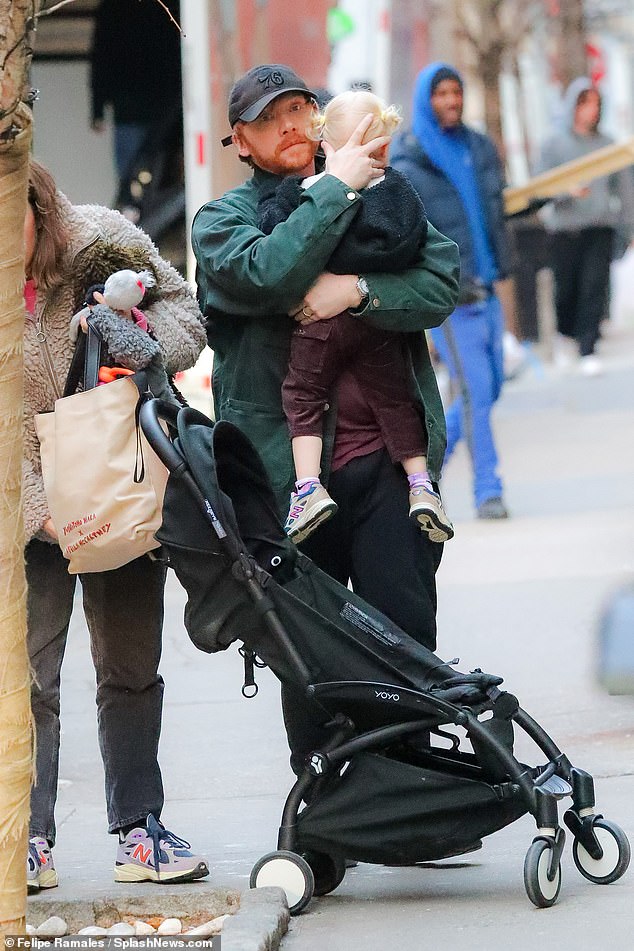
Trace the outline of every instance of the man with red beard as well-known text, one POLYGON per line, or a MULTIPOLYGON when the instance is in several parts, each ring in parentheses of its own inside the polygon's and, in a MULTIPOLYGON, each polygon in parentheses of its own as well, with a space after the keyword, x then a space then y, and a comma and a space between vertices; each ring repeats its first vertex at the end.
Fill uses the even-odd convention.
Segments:
MULTIPOLYGON (((288 66, 273 64, 253 68, 235 83, 229 98, 229 122, 234 132, 222 142, 236 146, 240 158, 254 169, 250 180, 200 209, 193 223, 192 242, 197 261, 198 301, 207 320, 208 340, 214 352, 213 389, 216 418, 229 420, 243 430, 258 449, 271 480, 282 515, 287 509, 294 473, 291 445, 281 399, 294 323, 329 320, 345 310, 381 329, 401 332, 411 368, 411 386, 428 433, 428 472, 438 481, 446 440, 443 410, 423 331, 442 323, 454 309, 458 292, 459 259, 456 245, 429 225, 427 240, 415 265, 401 272, 335 275, 323 269, 359 209, 360 191, 384 171, 371 156, 383 141, 361 144, 372 117, 364 118, 346 144, 336 152, 324 143, 325 162, 316 158, 318 144, 308 133, 316 96, 288 66), (257 226, 257 206, 262 189, 291 174, 304 179, 324 167, 326 174, 307 187, 298 208, 266 236, 257 226)), ((408 483, 401 466, 392 464, 375 421, 351 372, 339 377, 325 426, 321 478, 339 509, 301 548, 325 571, 365 599, 431 650, 436 645, 436 572, 443 550, 408 518, 408 483)), ((323 741, 321 720, 302 694, 283 688, 284 713, 294 769, 300 770, 304 755, 323 741)))

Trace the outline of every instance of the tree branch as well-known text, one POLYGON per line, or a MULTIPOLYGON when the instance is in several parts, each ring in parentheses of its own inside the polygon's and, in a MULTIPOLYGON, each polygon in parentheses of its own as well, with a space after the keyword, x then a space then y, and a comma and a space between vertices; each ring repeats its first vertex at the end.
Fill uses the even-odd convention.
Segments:
POLYGON ((74 0, 61 0, 53 6, 40 10, 39 17, 49 15, 70 3, 76 2, 74 0))
POLYGON ((458 27, 458 34, 465 39, 477 50, 480 46, 480 39, 473 30, 465 15, 465 8, 461 2, 457 2, 454 6, 456 20, 458 27))

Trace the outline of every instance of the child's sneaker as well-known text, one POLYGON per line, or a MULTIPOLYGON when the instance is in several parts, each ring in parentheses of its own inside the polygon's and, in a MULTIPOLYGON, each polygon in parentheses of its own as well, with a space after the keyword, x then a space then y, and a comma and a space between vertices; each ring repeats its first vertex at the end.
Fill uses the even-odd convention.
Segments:
POLYGON ((416 520, 419 524, 422 531, 426 532, 432 542, 441 543, 453 538, 454 532, 453 526, 444 510, 440 496, 435 492, 423 486, 415 486, 409 490, 409 517, 416 520))
POLYGON ((187 882, 205 877, 210 873, 205 859, 191 853, 189 843, 170 832, 150 814, 147 818, 145 828, 140 827, 132 829, 119 844, 114 871, 114 880, 118 882, 134 882, 151 881, 159 883, 174 883, 187 882))
POLYGON ((54 866, 51 848, 45 838, 38 836, 34 836, 29 839, 27 859, 27 887, 28 893, 38 892, 41 888, 49 888, 58 886, 58 876, 54 866))
POLYGON ((337 511, 337 505, 320 483, 313 483, 310 487, 298 493, 292 493, 289 513, 285 523, 285 532, 295 543, 299 543, 309 536, 319 525, 337 511))

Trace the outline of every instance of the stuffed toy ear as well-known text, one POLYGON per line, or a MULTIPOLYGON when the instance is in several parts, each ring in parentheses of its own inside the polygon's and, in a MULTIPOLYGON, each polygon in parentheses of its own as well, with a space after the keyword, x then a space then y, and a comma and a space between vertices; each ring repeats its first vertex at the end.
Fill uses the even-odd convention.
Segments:
POLYGON ((146 291, 151 288, 156 287, 157 283, 156 279, 152 272, 148 270, 143 270, 137 275, 142 282, 146 290, 146 291))
POLYGON ((69 326, 69 339, 74 345, 78 339, 78 335, 80 331, 80 323, 83 316, 89 317, 91 313, 90 307, 86 306, 72 316, 69 326))

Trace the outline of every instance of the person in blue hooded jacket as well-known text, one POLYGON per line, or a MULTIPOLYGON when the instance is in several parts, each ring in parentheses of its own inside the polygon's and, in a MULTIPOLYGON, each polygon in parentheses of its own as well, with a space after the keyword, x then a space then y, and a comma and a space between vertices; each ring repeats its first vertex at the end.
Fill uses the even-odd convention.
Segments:
POLYGON ((494 283, 510 275, 511 253, 503 206, 504 177, 499 157, 492 139, 463 124, 463 82, 459 73, 449 65, 436 62, 421 70, 415 84, 411 129, 394 140, 391 164, 408 177, 423 201, 430 221, 458 244, 461 262, 461 290, 457 308, 444 325, 431 333, 439 355, 448 368, 457 396, 447 412, 447 460, 460 439, 466 439, 472 461, 474 500, 478 517, 485 519, 508 518, 491 421, 492 409, 500 394, 504 375, 502 342, 504 327, 503 310, 494 283))

